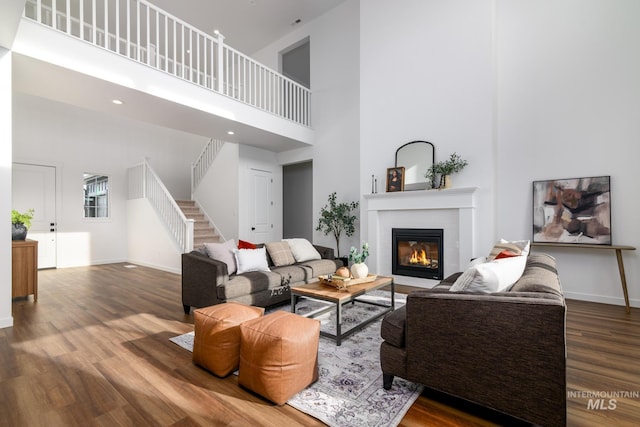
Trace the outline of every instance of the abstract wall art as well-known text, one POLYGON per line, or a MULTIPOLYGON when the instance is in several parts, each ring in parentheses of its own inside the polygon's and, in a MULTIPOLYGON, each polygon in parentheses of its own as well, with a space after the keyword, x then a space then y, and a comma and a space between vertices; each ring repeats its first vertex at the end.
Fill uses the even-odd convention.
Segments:
POLYGON ((591 177, 537 181, 533 181, 533 242, 558 243, 593 244, 612 245, 611 232, 611 217, 610 176, 591 177))

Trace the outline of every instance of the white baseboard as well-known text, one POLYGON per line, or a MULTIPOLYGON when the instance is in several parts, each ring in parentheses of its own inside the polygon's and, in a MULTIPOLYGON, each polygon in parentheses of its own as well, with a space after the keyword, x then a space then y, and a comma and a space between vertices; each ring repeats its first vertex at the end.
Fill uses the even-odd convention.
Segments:
MULTIPOLYGON (((625 306, 624 297, 614 297, 599 295, 589 294, 574 292, 566 292, 565 290, 564 295, 566 299, 571 299, 585 301, 608 304, 614 305, 625 306)), ((640 301, 635 299, 630 299, 630 307, 640 307, 640 301)))
POLYGON ((181 275, 181 268, 175 268, 162 265, 155 264, 137 260, 132 259, 128 259, 128 260, 122 262, 126 262, 129 263, 159 270, 180 275, 181 275))
POLYGON ((9 318, 4 318, 0 319, 0 329, 3 328, 12 327, 13 325, 13 318, 11 317, 7 317, 9 318))

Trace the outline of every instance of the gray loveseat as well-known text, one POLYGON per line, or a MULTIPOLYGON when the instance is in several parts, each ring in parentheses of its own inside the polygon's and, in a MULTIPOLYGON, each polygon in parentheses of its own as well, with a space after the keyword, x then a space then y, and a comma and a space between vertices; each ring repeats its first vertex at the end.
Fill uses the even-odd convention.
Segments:
POLYGON ((381 334, 384 339, 380 351, 385 390, 391 388, 394 375, 424 385, 431 389, 493 409, 536 425, 549 426, 564 426, 566 422, 566 342, 565 329, 566 307, 554 260, 550 255, 536 253, 529 254, 523 276, 505 292, 491 293, 474 293, 450 292, 449 289, 460 273, 451 276, 432 289, 416 291, 409 294, 405 306, 387 315, 382 323, 381 334))
POLYGON ((290 265, 275 267, 271 259, 267 257, 270 271, 255 271, 229 275, 227 263, 208 257, 205 249, 198 249, 191 252, 182 254, 182 302, 185 314, 189 314, 191 307, 200 308, 230 301, 240 302, 244 304, 265 307, 290 300, 290 287, 314 281, 320 275, 333 274, 343 262, 334 259, 334 249, 317 245, 312 245, 320 254, 322 259, 306 261, 290 265))

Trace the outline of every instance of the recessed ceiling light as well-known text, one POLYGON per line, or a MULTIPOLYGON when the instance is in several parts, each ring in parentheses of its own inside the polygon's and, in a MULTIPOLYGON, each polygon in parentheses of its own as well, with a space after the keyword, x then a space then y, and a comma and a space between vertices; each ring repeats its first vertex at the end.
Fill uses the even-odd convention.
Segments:
POLYGON ((118 99, 113 99, 112 102, 113 104, 120 105, 124 104, 124 102, 122 100, 118 99))
POLYGON ((233 131, 228 131, 227 134, 229 135, 233 135, 236 133, 233 131))

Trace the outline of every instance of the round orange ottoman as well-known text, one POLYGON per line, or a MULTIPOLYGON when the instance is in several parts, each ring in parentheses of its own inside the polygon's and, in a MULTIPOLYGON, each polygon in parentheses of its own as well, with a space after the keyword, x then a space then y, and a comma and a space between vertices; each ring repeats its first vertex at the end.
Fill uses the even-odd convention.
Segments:
POLYGON ((194 327, 195 331, 192 360, 196 364, 220 377, 224 377, 237 369, 239 365, 240 339, 240 324, 245 321, 262 317, 265 308, 249 306, 233 302, 229 302, 194 310, 194 327))
POLYGON ((279 405, 286 403, 291 397, 318 379, 318 350, 320 327, 320 321, 283 311, 277 311, 260 318, 247 321, 240 325, 241 336, 240 353, 239 384, 279 405))

